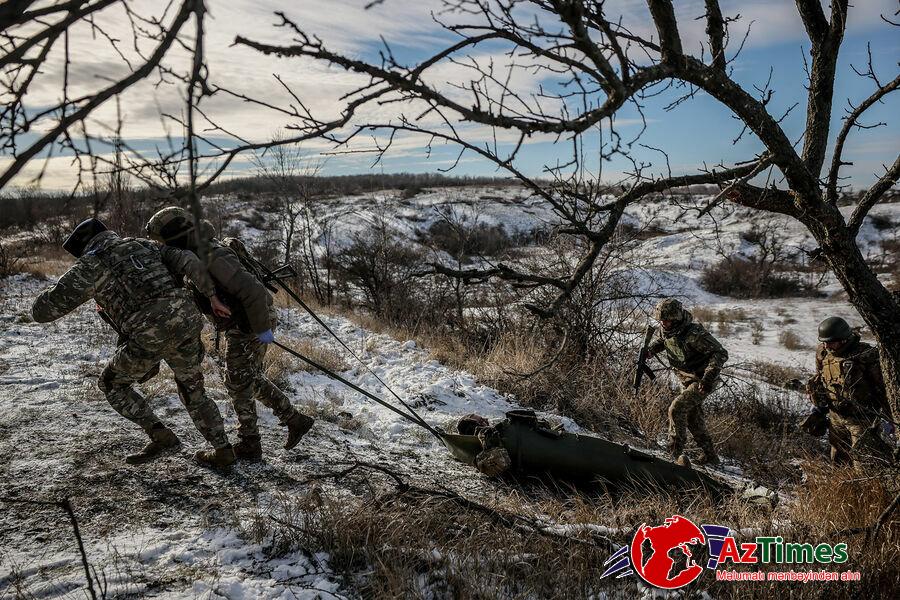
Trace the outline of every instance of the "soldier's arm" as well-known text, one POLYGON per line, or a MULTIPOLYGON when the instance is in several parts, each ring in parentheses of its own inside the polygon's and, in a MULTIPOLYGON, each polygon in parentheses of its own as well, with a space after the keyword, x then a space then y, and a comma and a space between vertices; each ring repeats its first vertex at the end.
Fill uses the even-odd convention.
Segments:
POLYGON ((214 259, 209 268, 210 273, 219 285, 227 292, 240 302, 246 313, 252 332, 258 334, 272 329, 267 299, 268 293, 263 284, 251 273, 244 269, 239 260, 232 252, 214 259))
POLYGON ((704 329, 703 331, 692 340, 692 346, 695 351, 708 357, 707 362, 702 378, 706 382, 711 382, 719 375, 729 356, 727 351, 715 337, 704 329))
POLYGON ((82 257, 66 273, 62 275, 53 287, 41 293, 35 301, 32 308, 32 316, 36 322, 43 323, 53 321, 69 313, 94 296, 98 277, 97 262, 91 257, 82 257))
POLYGON ((816 351, 815 361, 816 367, 816 374, 808 380, 806 387, 810 401, 816 406, 822 408, 827 408, 828 404, 828 398, 820 377, 822 370, 824 351, 824 346, 820 344, 816 351))
POLYGON ((190 251, 167 246, 161 246, 161 257, 165 265, 175 274, 186 276, 197 289, 205 296, 209 298, 215 295, 215 285, 209 273, 197 255, 190 251))
POLYGON ((665 341, 660 332, 656 332, 648 348, 649 355, 654 356, 661 352, 665 349, 665 341))

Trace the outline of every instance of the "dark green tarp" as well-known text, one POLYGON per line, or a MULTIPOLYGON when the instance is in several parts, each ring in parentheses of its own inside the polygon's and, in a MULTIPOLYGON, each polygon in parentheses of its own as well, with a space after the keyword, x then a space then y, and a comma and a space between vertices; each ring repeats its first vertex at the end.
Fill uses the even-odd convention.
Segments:
MULTIPOLYGON (((507 414, 507 419, 495 426, 500 442, 510 455, 513 474, 549 475, 557 479, 575 482, 597 482, 615 485, 656 486, 663 488, 703 488, 717 496, 728 492, 730 487, 699 470, 681 466, 635 449, 594 436, 551 430, 541 426, 530 411, 514 411, 507 414)), ((477 436, 445 434, 443 438, 446 446, 457 459, 472 465, 482 446, 477 436)))

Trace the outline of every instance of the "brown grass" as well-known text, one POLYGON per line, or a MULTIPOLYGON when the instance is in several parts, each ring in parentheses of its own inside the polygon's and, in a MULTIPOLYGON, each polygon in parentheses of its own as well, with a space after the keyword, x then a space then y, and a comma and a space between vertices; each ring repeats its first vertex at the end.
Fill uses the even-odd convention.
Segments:
MULTIPOLYGON (((239 522, 246 538, 267 545, 267 554, 277 556, 298 550, 329 553, 329 565, 347 590, 372 598, 583 598, 607 594, 621 598, 634 597, 636 577, 600 579, 604 561, 617 549, 629 543, 639 524, 661 524, 665 518, 678 513, 697 523, 725 524, 737 532, 738 542, 752 541, 755 536, 780 535, 787 541, 848 543, 850 560, 847 564, 797 565, 794 569, 860 570, 864 579, 854 584, 747 583, 741 584, 717 582, 710 571, 684 591, 690 599, 704 593, 714 598, 840 598, 887 597, 900 578, 900 521, 888 523, 867 553, 861 535, 840 532, 849 528, 870 526, 891 499, 880 484, 859 481, 848 471, 814 465, 808 472, 809 480, 798 488, 796 499, 774 509, 750 505, 733 495, 717 505, 704 496, 657 493, 623 493, 616 495, 587 495, 573 491, 557 492, 497 483, 488 497, 464 497, 424 487, 401 488, 376 471, 355 471, 343 484, 370 492, 354 496, 316 486, 299 495, 282 495, 270 510, 239 522)), ((766 565, 763 570, 789 570, 790 565, 766 565)))
POLYGON ((766 361, 757 360, 752 362, 750 370, 762 380, 773 385, 784 387, 787 382, 793 379, 804 381, 811 375, 799 368, 786 366, 766 361))
POLYGON ((812 348, 809 345, 803 342, 802 338, 792 329, 784 329, 779 335, 779 341, 783 346, 789 350, 808 350, 812 348))

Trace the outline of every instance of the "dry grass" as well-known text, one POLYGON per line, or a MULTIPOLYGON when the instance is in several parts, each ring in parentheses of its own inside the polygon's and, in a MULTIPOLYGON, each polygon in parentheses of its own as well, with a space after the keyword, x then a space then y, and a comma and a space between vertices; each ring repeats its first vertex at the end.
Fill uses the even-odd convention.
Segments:
MULTIPOLYGON (((374 598, 582 598, 604 596, 627 599, 636 593, 635 577, 600 579, 604 561, 617 549, 629 543, 639 524, 659 524, 673 514, 682 514, 696 523, 727 524, 743 543, 756 536, 779 535, 789 542, 848 542, 850 561, 844 565, 793 565, 794 569, 861 570, 863 581, 854 584, 718 583, 709 571, 683 592, 691 598, 704 594, 717 598, 837 598, 886 597, 900 579, 900 521, 888 523, 867 553, 862 536, 839 532, 845 529, 870 526, 891 499, 880 484, 856 480, 849 471, 815 466, 807 482, 798 488, 798 498, 773 510, 748 504, 733 496, 716 505, 703 495, 625 492, 611 495, 586 495, 572 490, 556 492, 498 482, 489 498, 461 497, 452 492, 396 484, 379 472, 359 470, 341 480, 348 489, 369 490, 358 497, 316 486, 301 495, 282 495, 271 510, 240 522, 245 538, 267 545, 268 554, 276 556, 302 549, 305 553, 326 552, 329 557, 328 567, 340 578, 344 591, 374 598)), ((771 564, 760 568, 787 571, 791 566, 771 564)), ((706 556, 694 556, 702 564, 706 556)))
POLYGON ((756 375, 762 380, 773 385, 784 387, 786 383, 794 379, 802 381, 806 380, 810 374, 798 368, 781 365, 767 361, 758 360, 751 363, 750 371, 756 375))
MULTIPOLYGON (((274 382, 285 382, 290 372, 299 370, 310 372, 317 372, 314 368, 296 359, 278 347, 269 347, 266 356, 266 375, 274 382)), ((340 354, 335 351, 307 340, 292 341, 291 347, 299 353, 332 370, 338 372, 347 370, 349 367, 340 354)))
POLYGON ((779 341, 787 350, 808 350, 812 348, 809 345, 803 342, 801 336, 791 329, 784 329, 779 335, 779 341))

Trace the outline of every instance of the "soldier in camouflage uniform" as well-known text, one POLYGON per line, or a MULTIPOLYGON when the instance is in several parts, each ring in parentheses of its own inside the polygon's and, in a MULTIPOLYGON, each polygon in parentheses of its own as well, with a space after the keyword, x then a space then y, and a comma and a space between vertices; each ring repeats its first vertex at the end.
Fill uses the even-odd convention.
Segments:
POLYGON ((161 360, 165 360, 174 373, 179 395, 197 428, 214 449, 197 452, 197 459, 204 463, 215 457, 216 466, 224 466, 234 461, 234 455, 225 433, 222 418, 216 406, 205 394, 201 366, 204 351, 200 338, 201 320, 190 298, 176 285, 173 274, 186 275, 218 306, 214 287, 198 258, 194 254, 173 249, 162 249, 148 240, 121 238, 96 219, 89 219, 78 226, 63 246, 78 259, 53 287, 41 293, 34 303, 32 312, 35 322, 48 322, 58 319, 92 298, 124 339, 100 376, 99 385, 109 403, 116 411, 142 428, 150 438, 150 442, 141 452, 126 457, 126 463, 137 464, 147 462, 180 444, 179 438, 156 417, 145 397, 132 386, 161 360))
POLYGON ((669 298, 661 301, 656 308, 656 319, 661 323, 661 332, 651 344, 649 350, 652 355, 665 351, 670 365, 675 371, 682 385, 682 391, 672 402, 669 408, 669 450, 680 463, 688 462, 683 452, 688 430, 692 434, 696 443, 703 452, 699 464, 718 464, 719 460, 705 424, 702 406, 703 401, 718 385, 720 372, 728 358, 728 353, 716 339, 699 323, 695 323, 690 312, 684 309, 677 299, 669 298))
POLYGON ((828 434, 832 461, 839 464, 853 463, 858 470, 866 464, 889 460, 891 450, 878 433, 882 416, 890 414, 877 348, 861 340, 843 318, 831 317, 821 322, 818 330, 820 343, 816 350, 816 375, 809 380, 807 388, 811 400, 819 413, 828 415, 828 434))
POLYGON ((282 425, 288 427, 288 439, 283 447, 290 449, 296 446, 302 437, 312 426, 313 420, 293 407, 285 394, 265 376, 264 360, 268 344, 274 341, 273 331, 276 326, 276 313, 273 306, 273 298, 259 276, 240 260, 239 253, 247 253, 242 243, 235 239, 227 239, 223 243, 213 237, 214 232, 211 223, 203 221, 204 232, 194 227, 191 215, 179 207, 168 207, 155 214, 146 225, 150 237, 166 245, 195 250, 197 234, 209 240, 208 270, 215 284, 217 293, 230 308, 233 314, 225 320, 211 313, 208 302, 192 287, 200 309, 210 317, 217 331, 224 331, 226 340, 225 383, 232 400, 239 424, 239 441, 234 447, 238 459, 257 461, 262 460, 262 450, 257 422, 256 400, 271 409, 282 425))

